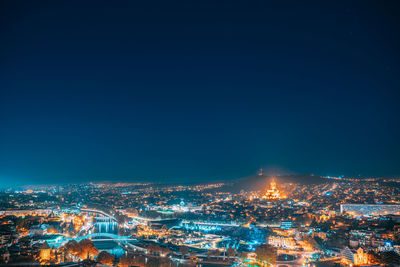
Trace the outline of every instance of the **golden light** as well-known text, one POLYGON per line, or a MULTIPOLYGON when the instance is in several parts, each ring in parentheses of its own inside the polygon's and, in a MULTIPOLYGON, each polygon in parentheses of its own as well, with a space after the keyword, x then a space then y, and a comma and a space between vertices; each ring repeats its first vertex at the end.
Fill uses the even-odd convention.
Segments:
POLYGON ((275 180, 273 179, 270 184, 269 188, 266 190, 265 194, 260 198, 265 199, 273 200, 282 199, 286 198, 286 196, 282 194, 278 188, 277 187, 275 180))

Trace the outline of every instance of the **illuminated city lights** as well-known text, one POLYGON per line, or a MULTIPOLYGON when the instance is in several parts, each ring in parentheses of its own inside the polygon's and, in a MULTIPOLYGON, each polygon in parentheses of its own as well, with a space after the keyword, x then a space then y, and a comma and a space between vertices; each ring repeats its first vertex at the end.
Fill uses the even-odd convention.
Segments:
POLYGON ((400 1, 100 1, 29 1, 2 0, 0 11, 0 232, 0 266, 122 267, 400 267, 400 1))
POLYGON ((15 252, 16 245, 35 262, 43 264, 60 264, 86 260, 106 262, 136 262, 133 255, 141 256, 145 262, 165 258, 171 261, 190 262, 210 262, 221 264, 246 264, 261 265, 273 261, 283 264, 287 262, 303 265, 326 262, 357 266, 378 263, 387 253, 399 253, 400 248, 397 239, 400 226, 398 219, 399 206, 400 200, 399 187, 392 186, 393 181, 387 184, 360 180, 341 182, 334 180, 310 185, 280 182, 278 187, 275 176, 264 190, 254 191, 228 192, 229 184, 209 184, 185 186, 146 184, 100 184, 70 185, 63 187, 41 186, 28 193, 24 191, 9 191, 1 193, 0 197, 9 199, 13 206, 0 212, 0 222, 5 231, 1 240, 4 259, 11 262, 19 257, 15 252), (386 204, 351 204, 352 201, 368 202, 372 191, 376 202, 386 204), (80 201, 82 193, 90 200, 90 204, 80 201), (31 206, 31 199, 36 204, 31 206))
POLYGON ((265 193, 262 197, 263 199, 274 200, 282 199, 286 198, 286 196, 282 194, 282 193, 277 187, 275 180, 273 179, 270 183, 270 185, 268 189, 267 189, 265 193))

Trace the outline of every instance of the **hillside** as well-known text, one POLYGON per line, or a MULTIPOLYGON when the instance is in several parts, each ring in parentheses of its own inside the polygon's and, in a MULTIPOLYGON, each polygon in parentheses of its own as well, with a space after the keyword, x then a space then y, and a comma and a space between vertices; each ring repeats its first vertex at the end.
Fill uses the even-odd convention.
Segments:
POLYGON ((311 175, 283 175, 279 176, 265 175, 256 175, 248 177, 242 178, 235 181, 231 184, 226 186, 226 191, 237 192, 241 190, 251 191, 252 190, 258 190, 261 188, 265 188, 269 183, 273 179, 275 179, 277 183, 284 183, 309 184, 316 184, 328 181, 319 176, 311 175))

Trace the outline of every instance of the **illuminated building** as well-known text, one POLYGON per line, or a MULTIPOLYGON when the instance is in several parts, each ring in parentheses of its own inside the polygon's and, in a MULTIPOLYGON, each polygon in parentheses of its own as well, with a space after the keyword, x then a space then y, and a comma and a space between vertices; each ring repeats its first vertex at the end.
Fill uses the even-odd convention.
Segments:
POLYGON ((364 265, 369 263, 368 258, 368 254, 364 252, 365 251, 361 248, 359 248, 354 256, 354 263, 357 265, 364 265))
POLYGON ((354 253, 348 248, 350 247, 347 247, 341 251, 342 261, 342 262, 351 266, 352 264, 359 265, 365 265, 369 263, 368 256, 368 254, 364 252, 365 251, 361 248, 360 248, 354 253))
POLYGON ((286 229, 287 230, 292 228, 293 226, 293 222, 291 221, 282 221, 281 223, 281 227, 282 229, 286 229))
POLYGON ((342 261, 349 264, 349 265, 354 263, 354 255, 352 251, 347 247, 346 247, 342 250, 341 251, 342 261))
POLYGON ((268 244, 274 246, 274 247, 278 247, 292 249, 297 248, 297 247, 296 243, 292 237, 275 236, 272 236, 268 237, 268 244))
POLYGON ((45 262, 51 259, 50 258, 51 249, 47 242, 45 241, 41 247, 40 252, 40 256, 39 254, 40 260, 41 262, 45 262))
POLYGON ((358 216, 367 216, 365 217, 374 216, 379 216, 392 214, 395 215, 400 215, 400 205, 388 205, 382 204, 384 205, 366 204, 341 204, 340 207, 340 212, 343 213, 347 213, 351 215, 358 216))
POLYGON ((269 190, 268 188, 265 193, 262 197, 264 199, 268 199, 272 200, 285 198, 285 196, 283 196, 278 188, 277 189, 276 183, 273 179, 270 184, 269 190))

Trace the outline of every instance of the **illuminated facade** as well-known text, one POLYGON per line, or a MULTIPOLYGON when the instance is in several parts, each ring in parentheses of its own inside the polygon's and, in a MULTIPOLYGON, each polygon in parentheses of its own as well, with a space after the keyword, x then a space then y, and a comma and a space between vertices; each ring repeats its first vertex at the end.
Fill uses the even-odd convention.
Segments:
POLYGON ((264 195, 262 197, 263 199, 267 199, 271 200, 282 199, 286 197, 280 192, 281 191, 277 188, 275 180, 272 180, 270 184, 270 186, 266 191, 264 195))
POLYGON ((269 244, 275 247, 278 247, 292 249, 297 248, 297 247, 296 243, 292 237, 275 236, 272 236, 268 237, 268 244, 269 244))
POLYGON ((46 262, 50 260, 51 254, 51 249, 47 242, 45 241, 41 247, 39 255, 39 258, 41 262, 46 262))
POLYGON ((347 265, 352 266, 353 264, 358 266, 359 265, 364 265, 369 264, 369 258, 367 252, 366 254, 362 248, 360 248, 354 253, 347 247, 341 251, 341 255, 342 257, 341 262, 347 265))
POLYGON ((341 204, 340 207, 340 212, 343 213, 347 213, 351 215, 358 216, 367 216, 365 217, 374 216, 380 216, 392 214, 395 215, 400 215, 400 205, 375 204, 341 204))
POLYGON ((368 254, 364 252, 365 251, 361 248, 359 248, 354 256, 354 263, 357 265, 364 265, 369 263, 368 256, 368 254))

